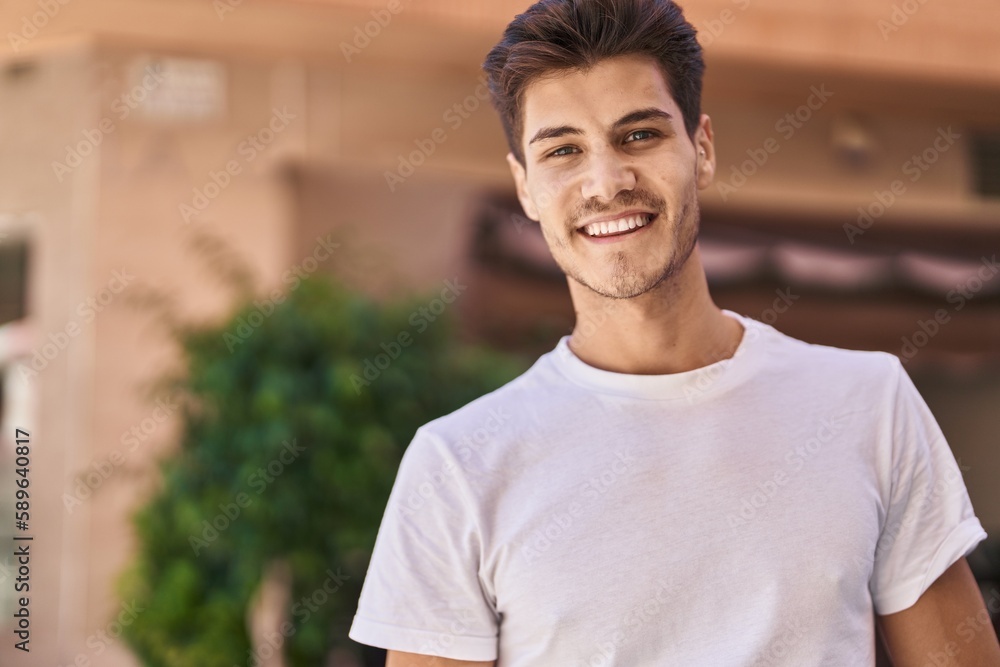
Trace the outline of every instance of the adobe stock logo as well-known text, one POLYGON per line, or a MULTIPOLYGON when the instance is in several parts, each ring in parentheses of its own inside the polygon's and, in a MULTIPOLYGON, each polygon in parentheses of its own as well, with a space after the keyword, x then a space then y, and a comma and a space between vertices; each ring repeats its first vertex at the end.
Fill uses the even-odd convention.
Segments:
MULTIPOLYGON (((439 146, 447 141, 449 133, 442 127, 437 127, 424 138, 412 141, 416 148, 405 155, 399 154, 397 167, 394 171, 385 170, 384 177, 390 192, 395 192, 396 188, 402 184, 433 156, 439 146)), ((489 90, 485 77, 480 77, 478 86, 462 100, 454 103, 443 112, 441 118, 447 124, 451 131, 456 131, 489 100, 489 90)))
POLYGON ((150 65, 145 68, 142 80, 129 90, 125 91, 112 101, 110 108, 117 116, 116 120, 108 116, 103 117, 95 127, 84 129, 76 143, 68 144, 65 148, 65 158, 63 162, 52 161, 53 172, 58 182, 62 183, 67 176, 84 163, 87 157, 97 152, 105 137, 116 131, 116 121, 125 121, 133 111, 140 108, 150 93, 166 80, 159 66, 150 65))
MULTIPOLYGON (((738 16, 732 9, 726 8, 719 13, 717 18, 709 18, 698 31, 699 41, 703 47, 709 47, 717 38, 721 37, 727 26, 732 25, 736 20, 738 16)), ((732 0, 733 4, 741 11, 745 11, 751 5, 751 0, 732 0)))
POLYGON ((285 106, 280 110, 273 106, 271 116, 266 125, 260 128, 256 133, 249 135, 237 146, 236 153, 242 160, 235 158, 229 159, 218 171, 210 170, 207 179, 202 186, 193 188, 190 203, 182 202, 178 203, 178 211, 185 224, 189 224, 192 218, 202 213, 231 185, 235 177, 243 173, 244 166, 251 163, 279 138, 278 137, 298 118, 298 114, 291 112, 285 106))
POLYGON ((32 349, 31 359, 19 364, 19 375, 25 384, 37 377, 65 350, 71 345, 73 340, 85 331, 82 326, 93 322, 136 277, 123 268, 112 272, 112 277, 104 287, 94 295, 79 303, 76 308, 76 317, 70 317, 59 330, 49 332, 47 341, 32 349))
MULTIPOLYGON (((375 354, 374 358, 365 358, 362 363, 362 375, 353 372, 349 378, 356 393, 360 395, 362 387, 368 387, 380 377, 382 373, 402 354, 403 350, 414 342, 414 338, 407 330, 399 332, 394 338, 380 343, 380 347, 383 351, 375 354)), ((416 334, 422 334, 445 310, 451 304, 469 287, 459 282, 459 277, 452 280, 445 280, 439 297, 431 300, 426 306, 422 306, 411 313, 408 319, 409 324, 416 329, 416 334)))
POLYGON ((12 49, 16 53, 30 41, 39 34, 70 0, 36 0, 39 10, 30 15, 23 15, 21 29, 18 33, 8 32, 7 37, 12 49))
MULTIPOLYGON (((244 491, 240 491, 231 497, 230 501, 218 504, 219 512, 209 519, 202 520, 199 534, 192 533, 187 538, 195 556, 199 556, 201 551, 208 549, 242 514, 244 510, 253 505, 257 498, 244 491)), ((246 480, 246 485, 253 489, 258 497, 286 471, 306 450, 305 446, 298 445, 296 437, 283 441, 281 450, 273 459, 250 474, 246 480)))
POLYGON ((786 450, 784 457, 784 467, 777 468, 770 477, 758 482, 750 494, 742 497, 738 509, 727 514, 727 523, 730 528, 745 526, 757 516, 791 479, 791 475, 803 469, 812 458, 834 439, 844 426, 848 418, 845 414, 821 419, 820 424, 814 434, 803 443, 794 445, 786 450))
MULTIPOLYGON (((991 257, 981 257, 981 264, 976 271, 946 294, 946 301, 954 306, 953 311, 959 311, 990 281, 1000 274, 1000 263, 995 252, 991 257)), ((946 309, 940 308, 925 320, 918 320, 916 327, 909 336, 900 337, 902 345, 898 355, 904 364, 908 362, 942 330, 943 326, 951 321, 953 315, 946 309)))
MULTIPOLYGON (((846 223, 842 226, 848 240, 853 246, 856 237, 862 235, 898 201, 907 193, 907 184, 901 179, 897 178, 892 181, 885 190, 873 190, 873 197, 867 206, 859 206, 857 210, 858 216, 855 224, 846 223)), ((900 171, 912 183, 918 182, 929 169, 960 139, 961 135, 950 127, 939 127, 934 139, 922 152, 914 154, 901 165, 900 171)))
MULTIPOLYGON (((731 164, 731 174, 728 180, 719 180, 716 186, 723 202, 740 189, 764 167, 773 155, 780 151, 781 145, 778 140, 772 136, 763 141, 758 148, 748 148, 745 152, 747 158, 738 164, 731 164)), ((830 98, 834 96, 834 92, 827 90, 825 84, 811 86, 805 102, 778 119, 774 125, 774 129, 786 141, 790 140, 823 108, 830 98)))
POLYGON ((402 12, 403 8, 400 0, 390 0, 384 9, 375 9, 370 12, 374 20, 370 20, 362 26, 355 26, 353 43, 341 42, 340 47, 347 63, 351 63, 353 56, 358 55, 371 44, 373 39, 377 38, 381 33, 391 22, 394 16, 402 12))
POLYGON ((919 10, 928 0, 905 0, 899 4, 893 4, 889 19, 881 18, 877 21, 877 26, 884 41, 888 41, 890 35, 900 30, 919 10))
POLYGON ((602 503, 602 497, 630 476, 635 467, 635 458, 630 451, 615 450, 612 457, 608 457, 611 462, 580 485, 574 497, 564 498, 563 504, 546 518, 541 526, 525 537, 524 543, 518 548, 525 564, 531 564, 539 560, 555 544, 569 534, 570 529, 576 521, 586 511, 591 511, 602 503), (581 496, 593 502, 588 503, 577 500, 581 496))

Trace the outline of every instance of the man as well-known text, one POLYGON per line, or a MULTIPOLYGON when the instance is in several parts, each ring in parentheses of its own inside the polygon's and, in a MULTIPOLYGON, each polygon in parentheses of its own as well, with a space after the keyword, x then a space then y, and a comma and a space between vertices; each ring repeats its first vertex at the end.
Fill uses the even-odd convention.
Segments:
POLYGON ((483 65, 510 144, 509 163, 524 212, 538 222, 554 258, 566 274, 578 320, 574 330, 516 380, 418 429, 402 460, 372 556, 350 638, 389 650, 388 667, 432 665, 571 666, 874 665, 876 619, 896 665, 1000 665, 1000 649, 989 625, 964 633, 961 624, 984 615, 986 606, 964 559, 986 535, 971 506, 959 469, 934 418, 895 356, 805 344, 753 319, 713 305, 698 250, 698 191, 711 185, 716 160, 711 120, 700 112, 702 52, 679 8, 667 0, 544 0, 514 20, 483 65))

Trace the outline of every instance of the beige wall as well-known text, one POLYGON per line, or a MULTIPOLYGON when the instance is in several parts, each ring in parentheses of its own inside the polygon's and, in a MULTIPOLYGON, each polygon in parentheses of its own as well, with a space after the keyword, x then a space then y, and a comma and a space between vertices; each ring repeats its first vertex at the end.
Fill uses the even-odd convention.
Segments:
MULTIPOLYGON (((295 67, 224 62, 228 84, 227 111, 218 121, 173 123, 144 120, 136 114, 121 122, 102 147, 102 178, 98 228, 94 247, 96 275, 101 276, 127 265, 136 276, 128 295, 140 299, 145 289, 160 292, 174 300, 181 319, 217 318, 229 305, 230 296, 213 270, 218 261, 194 249, 199 234, 206 233, 221 240, 248 265, 262 286, 279 280, 290 256, 291 207, 280 175, 280 162, 300 152, 305 128, 305 115, 295 67), (202 212, 185 222, 179 204, 194 205, 194 187, 210 196, 210 172, 221 173, 234 161, 240 170, 202 212), (250 144, 242 154, 239 149, 246 137, 269 127, 275 106, 294 117, 260 152, 250 144)), ((94 444, 90 458, 105 461, 117 451, 125 455, 130 449, 121 439, 126 430, 155 415, 153 398, 168 398, 162 393, 150 395, 148 386, 176 364, 176 354, 152 313, 138 305, 120 308, 98 320, 94 390, 100 400, 93 415, 94 444)), ((178 426, 176 413, 127 458, 127 466, 112 476, 91 499, 90 561, 87 567, 87 615, 84 630, 88 634, 119 612, 120 605, 111 585, 131 556, 133 545, 128 515, 147 492, 154 477, 153 459, 172 447, 178 426), (96 545, 120 545, 112 551, 96 545)), ((108 50, 97 57, 115 70, 123 71, 133 53, 108 50)), ((77 641, 69 644, 85 654, 95 655, 77 641)), ((113 114, 107 105, 101 113, 113 114)))
MULTIPOLYGON (((228 64, 230 106, 221 120, 178 124, 148 120, 134 112, 123 118, 112 104, 130 86, 125 67, 136 54, 81 45, 71 50, 53 49, 35 57, 35 73, 4 82, 5 150, 2 156, 4 211, 37 211, 40 222, 26 231, 33 245, 31 318, 36 350, 49 334, 74 321, 81 331, 29 386, 38 396, 32 483, 38 494, 32 511, 38 557, 33 560, 33 648, 28 664, 67 664, 80 656, 106 664, 130 664, 118 643, 105 653, 98 639, 86 644, 122 610, 112 585, 133 551, 129 516, 154 481, 154 457, 171 447, 177 432, 176 414, 158 424, 155 399, 170 397, 150 392, 151 384, 176 363, 176 352, 147 303, 157 293, 172 299, 182 319, 218 318, 230 298, 210 266, 216 261, 193 250, 200 233, 221 239, 246 262, 262 284, 278 281, 290 254, 291 207, 278 165, 301 152, 304 115, 294 66, 228 64), (202 214, 185 223, 178 204, 193 202, 192 188, 205 189, 211 171, 222 171, 229 160, 238 160, 242 170, 202 214), (239 151, 240 142, 268 125, 276 104, 299 116, 251 161, 239 151), (89 133, 102 137, 95 150, 59 182, 50 163, 66 161, 67 146, 79 146, 89 133), (77 304, 103 293, 108 302, 93 319, 80 313, 77 304), (123 439, 130 428, 156 426, 136 449, 123 439), (90 491, 78 484, 101 467, 113 471, 104 480, 91 476, 90 491), (76 495, 66 507, 63 494, 76 495)), ((12 660, 9 643, 3 642, 0 660, 12 660)))
MULTIPOLYGON (((37 407, 37 412, 27 417, 27 424, 13 424, 32 431, 31 516, 29 535, 33 535, 31 567, 32 664, 53 664, 55 649, 69 623, 79 622, 85 609, 82 586, 67 586, 67 581, 81 581, 86 573, 71 556, 85 554, 89 528, 87 518, 68 519, 59 498, 64 481, 72 466, 86 461, 93 443, 94 373, 97 332, 78 318, 75 307, 90 294, 94 276, 93 255, 79 250, 92 244, 96 220, 96 197, 100 162, 88 160, 58 185, 49 162, 95 118, 94 97, 87 83, 87 47, 67 44, 52 49, 19 76, 13 78, 8 71, 2 82, 2 140, 0 210, 22 216, 26 223, 13 233, 31 241, 29 310, 37 348, 49 342, 48 333, 63 332, 69 323, 78 325, 74 339, 64 333, 65 349, 52 348, 51 359, 40 361, 38 375, 14 373, 9 383, 37 407)), ((13 665, 11 641, 4 641, 0 648, 0 661, 13 665)))
MULTIPOLYGON (((700 0, 683 3, 686 13, 718 58, 754 63, 779 62, 798 68, 831 67, 871 75, 888 74, 897 78, 913 77, 938 82, 958 80, 968 84, 995 88, 1000 82, 1000 63, 991 54, 995 45, 997 9, 993 0, 955 0, 946 3, 915 0, 847 0, 835 3, 788 0, 700 0), (898 26, 892 23, 894 5, 910 11, 895 15, 898 26), (899 30, 883 29, 881 20, 899 30)), ((218 13, 214 4, 191 0, 176 0, 168 4, 151 0, 92 0, 86 3, 68 2, 39 31, 41 39, 80 31, 127 37, 148 46, 168 44, 185 50, 212 47, 258 54, 294 54, 341 59, 340 41, 352 39, 354 28, 370 19, 369 11, 388 9, 392 0, 269 0, 229 2, 234 11, 218 13)), ((498 37, 507 21, 530 5, 527 0, 499 0, 474 4, 461 0, 400 0, 402 10, 364 53, 363 58, 395 62, 417 58, 422 62, 463 68, 498 37), (434 26, 445 26, 447 39, 439 39, 434 26)), ((7 3, 0 11, 0 22, 6 26, 22 26, 22 17, 38 9, 32 2, 7 3)))
MULTIPOLYGON (((80 655, 111 667, 135 664, 119 644, 99 657, 85 642, 121 610, 112 585, 135 550, 128 517, 155 482, 154 458, 176 446, 177 416, 164 421, 88 498, 68 512, 61 499, 87 472, 127 449, 122 435, 156 414, 148 384, 178 360, 147 301, 158 292, 172 298, 184 318, 218 318, 230 297, 195 246, 200 231, 222 239, 249 264, 263 289, 310 252, 317 236, 328 233, 343 251, 323 267, 376 296, 404 287, 426 290, 455 275, 477 278, 463 260, 472 205, 480 191, 509 188, 502 134, 493 110, 483 102, 456 126, 445 114, 454 104, 476 99, 479 62, 508 19, 528 3, 412 2, 349 64, 340 48, 383 2, 245 2, 220 19, 209 3, 189 1, 92 0, 67 3, 19 52, 6 51, 0 66, 31 60, 35 70, 0 78, 0 212, 34 212, 37 216, 19 230, 33 241, 31 320, 35 348, 77 315, 78 304, 96 295, 123 269, 136 278, 24 389, 35 396, 33 486, 41 493, 33 503, 35 543, 32 653, 25 665, 69 664, 80 655), (147 54, 205 58, 224 65, 226 105, 220 116, 204 121, 154 121, 136 112, 121 120, 110 104, 129 88, 126 65, 147 54), (186 224, 177 208, 232 159, 243 169, 198 218, 186 224), (108 117, 114 126, 94 153, 60 183, 50 164, 108 117), (446 138, 422 168, 391 192, 384 174, 439 128, 446 138), (267 125, 275 106, 298 116, 252 162, 239 152, 240 142, 267 125)), ((688 3, 691 18, 705 33, 730 10, 734 18, 710 46, 704 110, 714 116, 722 173, 774 132, 775 120, 804 101, 810 85, 826 83, 837 94, 724 209, 717 192, 705 192, 705 210, 768 211, 780 204, 811 220, 817 211, 844 211, 899 168, 899 157, 923 147, 941 123, 989 124, 1000 106, 1000 61, 993 57, 998 23, 982 19, 994 1, 929 2, 884 40, 876 22, 890 13, 893 2, 813 3, 755 0, 750 4, 709 0, 688 3), (838 114, 866 109, 884 150, 883 160, 861 176, 846 172, 830 154, 830 126, 838 114)), ((917 184, 918 196, 885 219, 889 227, 907 225, 936 201, 954 224, 995 225, 997 204, 968 205, 963 145, 917 184)), ((17 32, 37 6, 21 2, 0 7, 0 25, 17 32)), ((986 448, 976 450, 978 476, 997 467, 986 448)), ((547 294, 536 316, 565 317, 547 294)), ((9 642, 0 643, 0 664, 12 661, 9 642)), ((489 294, 491 278, 479 276, 478 288, 489 294)))

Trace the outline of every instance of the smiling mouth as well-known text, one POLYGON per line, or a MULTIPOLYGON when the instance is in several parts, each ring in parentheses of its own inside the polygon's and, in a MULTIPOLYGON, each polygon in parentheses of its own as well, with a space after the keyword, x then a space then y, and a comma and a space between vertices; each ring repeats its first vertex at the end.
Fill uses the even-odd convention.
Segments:
POLYGON ((592 223, 579 229, 578 232, 590 238, 599 238, 619 236, 630 234, 648 225, 656 218, 656 214, 647 213, 622 218, 609 222, 592 223))

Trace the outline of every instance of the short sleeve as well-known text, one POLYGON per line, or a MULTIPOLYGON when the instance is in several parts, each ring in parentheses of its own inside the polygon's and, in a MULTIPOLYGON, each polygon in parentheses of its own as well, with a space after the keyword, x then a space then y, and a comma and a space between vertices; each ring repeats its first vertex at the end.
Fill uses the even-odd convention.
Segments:
POLYGON ((496 612, 480 581, 482 542, 479 521, 459 465, 441 440, 421 427, 404 453, 376 539, 356 613, 348 636, 356 642, 387 649, 471 661, 496 660, 499 625, 496 612))
POLYGON ((969 554, 987 535, 975 514, 959 467, 936 420, 897 357, 892 356, 895 391, 888 431, 891 435, 891 486, 885 520, 877 544, 871 582, 871 590, 876 613, 880 615, 895 613, 912 606, 940 575, 960 558, 969 554))

